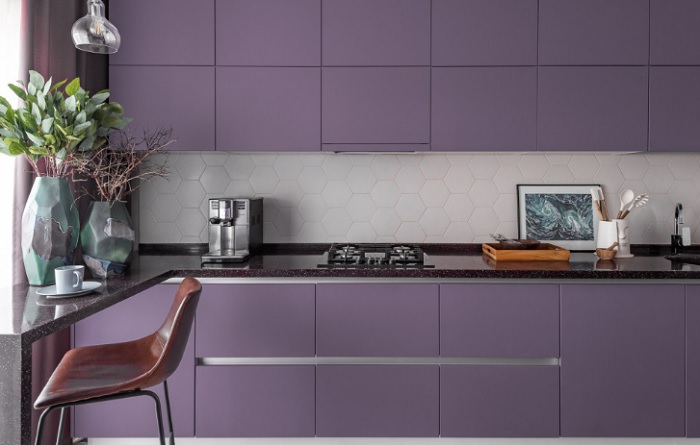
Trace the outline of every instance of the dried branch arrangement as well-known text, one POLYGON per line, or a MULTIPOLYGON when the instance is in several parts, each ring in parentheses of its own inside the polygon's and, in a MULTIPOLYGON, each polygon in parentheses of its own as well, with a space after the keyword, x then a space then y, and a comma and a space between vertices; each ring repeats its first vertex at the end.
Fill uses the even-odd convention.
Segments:
POLYGON ((165 165, 156 163, 151 157, 156 154, 161 153, 175 140, 171 138, 172 130, 159 129, 151 133, 144 131, 143 138, 138 140, 127 132, 122 131, 115 137, 111 137, 109 144, 75 159, 73 166, 75 171, 95 181, 97 190, 96 195, 88 193, 93 199, 111 202, 125 201, 126 197, 138 189, 145 182, 157 177, 166 177, 168 172, 165 165))

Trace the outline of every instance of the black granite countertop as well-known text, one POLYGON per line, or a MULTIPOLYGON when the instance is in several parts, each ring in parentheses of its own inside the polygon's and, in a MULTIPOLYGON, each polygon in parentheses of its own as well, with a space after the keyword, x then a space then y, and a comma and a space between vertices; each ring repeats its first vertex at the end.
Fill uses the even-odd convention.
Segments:
POLYGON ((23 341, 30 342, 61 329, 167 279, 190 275, 202 278, 223 278, 352 279, 428 279, 439 280, 462 279, 531 280, 648 280, 671 281, 700 279, 700 265, 673 262, 665 258, 663 249, 649 247, 633 249, 636 257, 611 261, 600 261, 592 252, 572 253, 569 262, 496 262, 481 254, 480 245, 443 246, 437 245, 425 245, 426 262, 435 267, 418 269, 384 268, 319 268, 319 264, 324 262, 323 246, 303 246, 280 248, 270 248, 242 263, 201 265, 199 254, 191 250, 185 255, 175 251, 159 254, 148 248, 134 258, 130 272, 125 277, 105 279, 101 287, 89 295, 63 299, 51 299, 37 294, 38 287, 18 285, 4 290, 0 304, 0 335, 21 336, 23 341))

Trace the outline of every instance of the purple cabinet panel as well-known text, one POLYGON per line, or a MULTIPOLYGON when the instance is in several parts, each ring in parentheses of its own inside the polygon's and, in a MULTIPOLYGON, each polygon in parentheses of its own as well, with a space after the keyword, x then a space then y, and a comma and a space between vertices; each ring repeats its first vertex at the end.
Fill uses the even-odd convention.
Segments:
POLYGON ((297 66, 320 66, 321 0, 217 0, 216 5, 216 65, 297 66))
POLYGON ((650 64, 659 65, 700 65, 700 21, 700 2, 693 0, 651 0, 650 15, 650 64))
POLYGON ((441 437, 559 437, 559 370, 557 366, 456 365, 442 365, 440 372, 440 425, 441 437))
POLYGON ((211 150, 215 149, 214 136, 214 71, 214 67, 174 66, 118 66, 112 65, 109 70, 111 99, 121 104, 125 110, 125 114, 134 119, 128 127, 133 136, 140 137, 144 129, 171 128, 176 142, 168 146, 168 150, 211 150))
POLYGON ((366 143, 370 144, 385 143, 428 143, 430 139, 430 68, 412 67, 365 68, 354 67, 350 68, 324 68, 322 89, 323 143, 366 143))
POLYGON ((537 67, 493 67, 453 68, 432 68, 432 114, 431 118, 432 132, 431 149, 435 151, 453 151, 457 150, 480 151, 511 151, 515 150, 532 151, 536 150, 536 133, 537 67))
POLYGON ((537 65, 537 16, 538 4, 537 0, 432 0, 432 66, 460 65, 537 65))
POLYGON ((196 348, 198 357, 295 357, 315 355, 315 285, 289 284, 242 284, 240 285, 209 285, 199 304, 196 331, 196 348))
MULTIPOLYGON (((177 289, 177 285, 159 285, 144 292, 85 319, 75 324, 74 341, 76 347, 133 340, 150 334, 158 329, 166 318, 177 289)), ((86 405, 74 408, 74 437, 154 437, 158 435, 153 401, 147 396, 86 405)), ((180 365, 168 382, 175 434, 179 437, 194 437, 194 379, 195 369, 194 346, 194 335, 191 334, 180 365)), ((152 388, 158 395, 165 404, 161 385, 152 388)), ((206 296, 206 287, 201 297, 206 296)), ((163 421, 167 431, 167 420, 163 421)))
POLYGON ((316 346, 317 356, 345 357, 356 356, 438 357, 439 352, 439 339, 438 286, 430 284, 318 284, 317 289, 316 322, 317 329, 316 346))
POLYGON ((315 366, 298 365, 282 366, 249 366, 197 366, 196 423, 196 437, 313 437, 315 432, 315 366))
POLYGON ((687 437, 700 437, 700 286, 694 285, 687 285, 686 290, 686 406, 686 433, 687 437))
POLYGON ((323 65, 378 65, 382 66, 399 65, 430 65, 430 0, 323 0, 323 65))
POLYGON ((539 65, 646 65, 649 59, 649 0, 539 0, 539 65))
POLYGON ((700 147, 700 127, 697 122, 700 114, 700 67, 650 67, 649 108, 649 151, 698 151, 700 147))
POLYGON ((538 149, 560 151, 568 150, 589 151, 601 151, 646 150, 647 145, 648 95, 648 75, 646 67, 539 67, 538 82, 538 149))
POLYGON ((109 3, 109 18, 119 30, 122 39, 119 51, 109 56, 109 64, 190 65, 214 65, 214 0, 199 0, 195 2, 187 0, 120 0, 109 3), (187 32, 183 32, 183 28, 187 28, 187 32))
POLYGON ((634 437, 676 437, 685 435, 685 318, 685 295, 683 285, 563 285, 561 289, 561 436, 634 437))
POLYGON ((445 357, 536 357, 543 358, 559 356, 559 285, 497 284, 442 284, 440 288, 440 354, 445 357))
POLYGON ((323 437, 437 437, 439 433, 439 367, 435 365, 318 365, 317 370, 316 403, 316 436, 323 437))
POLYGON ((302 68, 298 67, 274 68, 269 67, 255 68, 236 68, 218 67, 216 78, 216 128, 217 150, 246 151, 319 151, 321 124, 320 108, 321 76, 320 68, 302 68))

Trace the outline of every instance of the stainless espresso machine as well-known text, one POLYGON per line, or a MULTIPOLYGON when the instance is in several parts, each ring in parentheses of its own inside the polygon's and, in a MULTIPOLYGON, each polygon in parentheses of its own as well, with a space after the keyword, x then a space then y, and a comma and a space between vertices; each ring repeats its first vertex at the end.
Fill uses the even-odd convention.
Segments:
POLYGON ((209 252, 201 257, 203 263, 241 262, 245 260, 262 246, 263 236, 263 198, 216 198, 209 200, 209 218, 208 222, 209 244, 209 252))

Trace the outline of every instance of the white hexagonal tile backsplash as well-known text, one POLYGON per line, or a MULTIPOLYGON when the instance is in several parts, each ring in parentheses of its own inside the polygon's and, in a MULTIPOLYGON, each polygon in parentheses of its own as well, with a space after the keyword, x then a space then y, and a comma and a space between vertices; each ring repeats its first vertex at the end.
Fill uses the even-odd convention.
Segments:
POLYGON ((685 222, 695 237, 700 235, 697 219, 700 215, 700 154, 633 153, 505 153, 337 154, 331 153, 255 154, 179 152, 164 156, 170 169, 169 180, 158 179, 143 185, 139 192, 139 207, 136 212, 141 243, 207 243, 203 200, 223 196, 259 196, 265 199, 264 242, 316 243, 335 242, 427 242, 468 243, 486 241, 489 233, 500 232, 513 237, 517 235, 516 184, 568 183, 573 184, 601 183, 609 204, 616 213, 621 189, 631 187, 637 193, 650 193, 650 203, 630 216, 632 243, 667 243, 672 229, 672 213, 675 202, 681 202, 686 210, 685 222))

